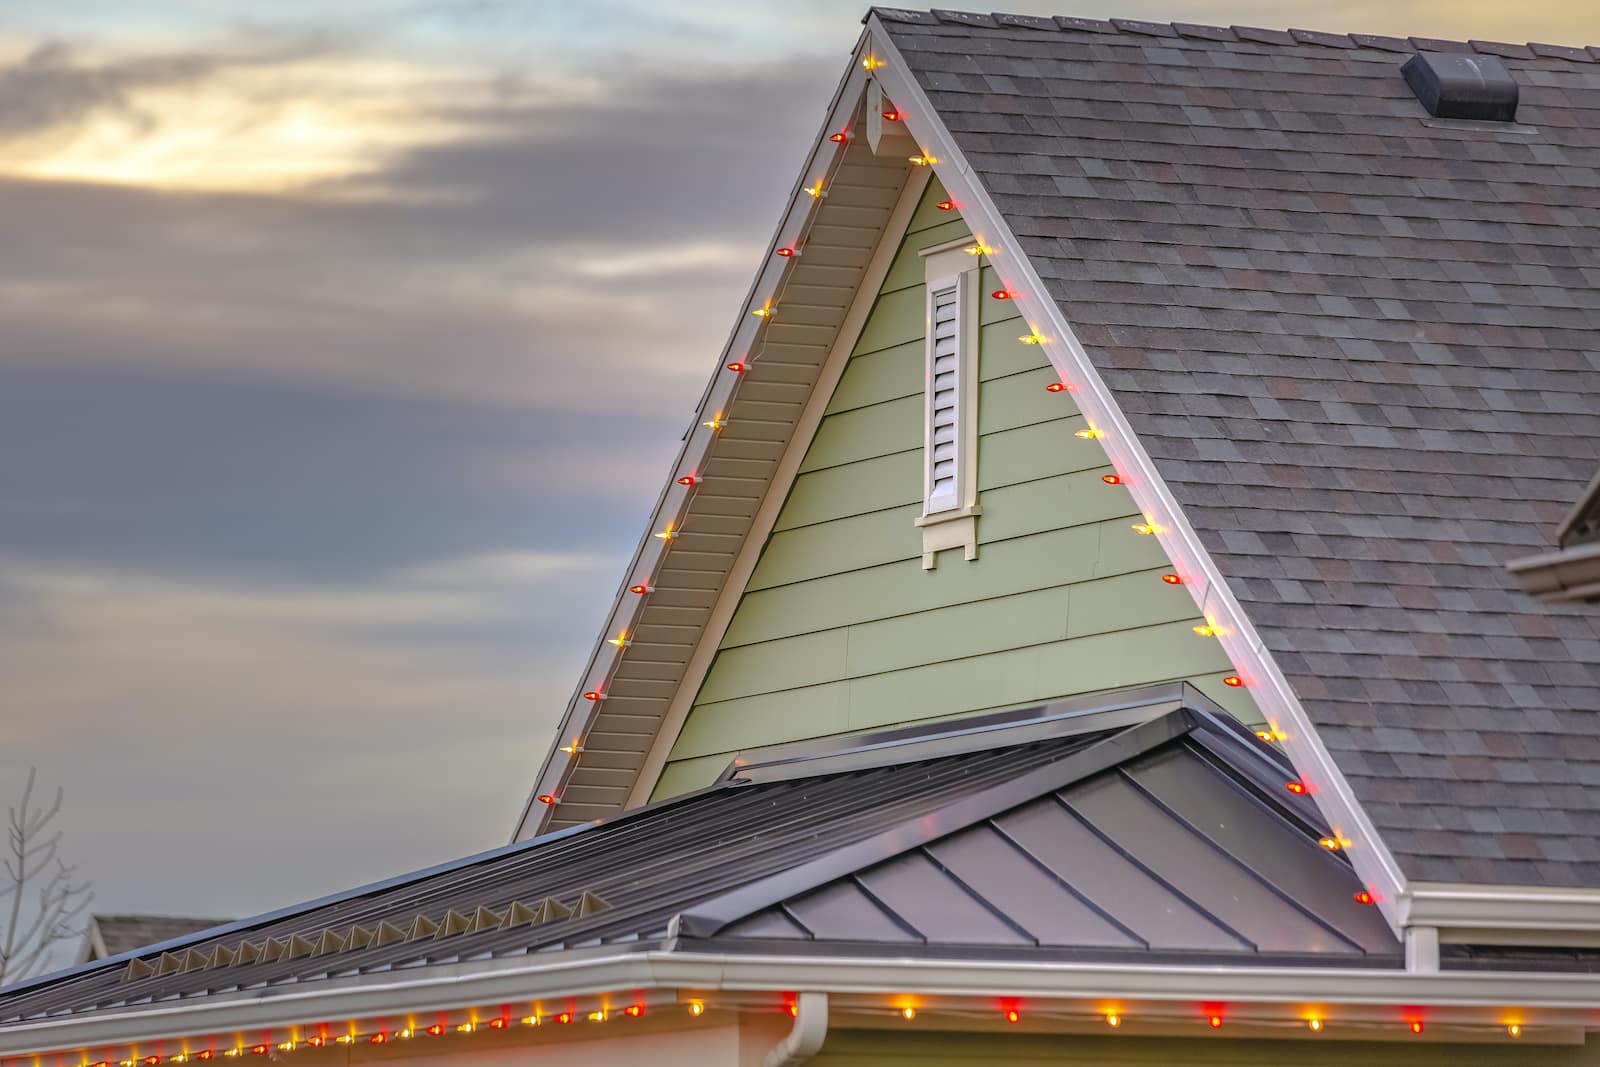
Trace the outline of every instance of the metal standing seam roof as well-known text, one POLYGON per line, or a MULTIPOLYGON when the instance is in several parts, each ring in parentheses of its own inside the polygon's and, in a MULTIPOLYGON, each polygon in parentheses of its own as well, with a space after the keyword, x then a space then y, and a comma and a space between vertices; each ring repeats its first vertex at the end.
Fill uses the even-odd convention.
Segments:
POLYGON ((728 952, 783 941, 786 951, 1095 958, 1401 966, 1401 949, 1376 909, 1353 900, 1361 885, 1345 859, 1316 844, 1328 832, 1312 804, 1283 790, 1287 765, 1248 734, 1187 687, 1164 687, 1145 701, 1155 718, 1127 726, 1128 701, 1113 718, 1045 707, 990 722, 987 729, 929 727, 921 744, 881 754, 873 766, 849 766, 853 752, 792 764, 776 777, 750 767, 705 791, 324 901, 225 927, 0 992, 0 1024, 316 982, 324 979, 608 944, 689 949, 709 941, 728 952), (555 914, 453 929, 445 916, 507 915, 553 898, 564 906, 555 914), (418 915, 429 918, 422 935, 341 948, 351 926, 413 931, 418 915), (269 941, 279 946, 275 960, 210 965, 217 952, 269 941))
POLYGON ((1521 592, 1505 563, 1554 548, 1557 527, 1600 467, 1600 50, 1086 19, 874 10, 1076 333, 1408 878, 1424 881, 1600 887, 1600 610, 1539 602, 1521 592), (1418 49, 1501 56, 1522 90, 1516 124, 1431 120, 1399 74, 1418 49))

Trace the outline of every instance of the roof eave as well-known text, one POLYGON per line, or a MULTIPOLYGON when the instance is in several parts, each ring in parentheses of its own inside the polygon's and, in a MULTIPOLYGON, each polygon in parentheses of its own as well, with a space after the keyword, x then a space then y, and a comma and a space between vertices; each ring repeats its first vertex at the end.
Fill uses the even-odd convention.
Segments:
POLYGON ((1511 561, 1506 565, 1529 595, 1551 602, 1581 602, 1600 598, 1600 541, 1511 561))
POLYGON ((14 1056, 160 1041, 199 1034, 269 1030, 331 1019, 377 1020, 409 1011, 447 1010, 555 998, 585 999, 627 990, 755 995, 753 1004, 796 989, 823 990, 864 1007, 907 995, 990 1011, 998 998, 1014 998, 1040 1013, 1095 1016, 1106 999, 1140 1002, 1176 1020, 1193 1017, 1197 1002, 1228 1003, 1230 1020, 1293 1018, 1304 1004, 1340 1005, 1343 1015, 1393 1021, 1396 1008, 1426 1006, 1433 1026, 1499 1027, 1507 1004, 1538 1018, 1540 1028, 1582 1032, 1600 1003, 1600 986, 1587 974, 1517 972, 1416 974, 1392 968, 1217 966, 1148 966, 1089 963, 820 956, 804 954, 760 955, 692 952, 652 943, 634 950, 566 951, 530 963, 527 957, 430 968, 398 982, 390 974, 317 989, 257 990, 232 999, 159 1004, 135 1011, 42 1020, 0 1029, 0 1056, 14 1056))

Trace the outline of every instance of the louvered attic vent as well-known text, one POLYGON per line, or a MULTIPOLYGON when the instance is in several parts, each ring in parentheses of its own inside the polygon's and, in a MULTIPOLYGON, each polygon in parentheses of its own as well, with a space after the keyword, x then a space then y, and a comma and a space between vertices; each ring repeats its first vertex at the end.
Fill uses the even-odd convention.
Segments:
POLYGON ((1508 122, 1515 121, 1519 95, 1518 85, 1505 65, 1498 57, 1488 55, 1427 52, 1418 52, 1401 67, 1402 76, 1431 116, 1439 118, 1508 122))
POLYGON ((407 923, 398 924, 385 920, 374 926, 350 925, 254 941, 244 941, 234 946, 218 945, 206 952, 191 947, 186 953, 168 952, 153 960, 132 959, 122 975, 126 982, 156 975, 283 961, 328 955, 407 942, 436 941, 459 935, 527 926, 539 926, 575 917, 582 918, 610 908, 607 901, 586 890, 579 899, 568 905, 552 897, 532 905, 514 902, 501 912, 481 905, 473 915, 453 910, 436 919, 419 913, 407 923))

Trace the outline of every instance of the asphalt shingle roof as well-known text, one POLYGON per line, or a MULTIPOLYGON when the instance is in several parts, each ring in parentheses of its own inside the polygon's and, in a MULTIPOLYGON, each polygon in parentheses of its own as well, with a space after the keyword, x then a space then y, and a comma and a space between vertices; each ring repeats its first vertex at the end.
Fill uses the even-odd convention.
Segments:
POLYGON ((1554 548, 1554 532, 1600 464, 1600 50, 1553 46, 877 9, 888 31, 1102 373, 1410 879, 1600 887, 1600 609, 1543 604, 1523 595, 1504 563, 1554 548), (1431 120, 1401 77, 1400 66, 1417 49, 1500 55, 1522 89, 1516 125, 1431 120))

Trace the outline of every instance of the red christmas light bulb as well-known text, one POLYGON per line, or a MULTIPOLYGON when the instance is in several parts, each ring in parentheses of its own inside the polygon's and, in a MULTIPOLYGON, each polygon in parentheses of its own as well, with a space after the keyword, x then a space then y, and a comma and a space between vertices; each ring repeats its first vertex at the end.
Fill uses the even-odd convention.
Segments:
POLYGON ((835 133, 829 137, 829 141, 836 143, 843 143, 848 140, 850 135, 848 130, 844 130, 835 133))
POLYGON ((491 1029, 505 1029, 508 1024, 507 1019, 500 1017, 489 1020, 488 1025, 491 1029))
POLYGON ((583 695, 584 699, 593 702, 597 702, 603 698, 603 694, 596 690, 585 692, 583 695))
POLYGON ((1065 391, 1069 388, 1065 383, 1058 381, 1054 381, 1046 385, 1046 390, 1053 393, 1057 393, 1065 391))
POLYGON ((432 1036, 440 1036, 445 1032, 446 1028, 444 1024, 436 1023, 425 1028, 425 1032, 432 1036))
POLYGON ((558 798, 552 794, 541 794, 538 798, 539 801, 547 805, 554 805, 557 801, 558 798))
POLYGON ((624 1009, 624 1014, 633 1018, 637 1018, 643 1015, 645 1011, 645 1007, 640 1004, 630 1005, 624 1009))
POLYGON ((1223 679, 1224 684, 1230 687, 1242 687, 1244 684, 1243 680, 1238 676, 1229 675, 1223 679))
POLYGON ((1358 903, 1365 905, 1371 905, 1375 903, 1375 899, 1369 891, 1365 890, 1360 890, 1353 895, 1353 899, 1358 903))
POLYGON ((1219 1015, 1211 1015, 1208 1021, 1210 1027, 1214 1029, 1220 1029, 1223 1024, 1223 1018, 1219 1015))
POLYGON ((775 254, 781 257, 788 258, 792 257, 796 254, 794 248, 790 247, 784 247, 776 249, 775 254))
POLYGON ((692 487, 697 483, 697 479, 692 475, 686 475, 677 479, 677 484, 692 487))
POLYGON ((726 365, 727 370, 736 373, 744 373, 748 368, 747 364, 735 361, 726 365))
POLYGON ((888 109, 883 112, 883 118, 888 121, 893 122, 899 121, 902 117, 901 113, 894 109, 888 109))
POLYGON ((944 211, 954 210, 957 206, 952 200, 944 200, 939 202, 935 205, 937 209, 944 211))
POLYGON ((1102 475, 1102 481, 1106 484, 1115 486, 1122 484, 1122 480, 1120 476, 1114 474, 1102 475))
POLYGON ((1015 1024, 1020 1021, 1020 1014, 1018 1010, 1014 1009, 1005 1009, 1004 1016, 1008 1023, 1015 1024))
POLYGON ((1182 580, 1180 576, 1174 573, 1162 574, 1162 581, 1167 584, 1172 585, 1178 585, 1182 584, 1182 580))
POLYGON ((1303 795, 1308 792, 1308 788, 1303 782, 1297 781, 1291 781, 1286 783, 1285 787, 1290 792, 1297 795, 1303 795))

